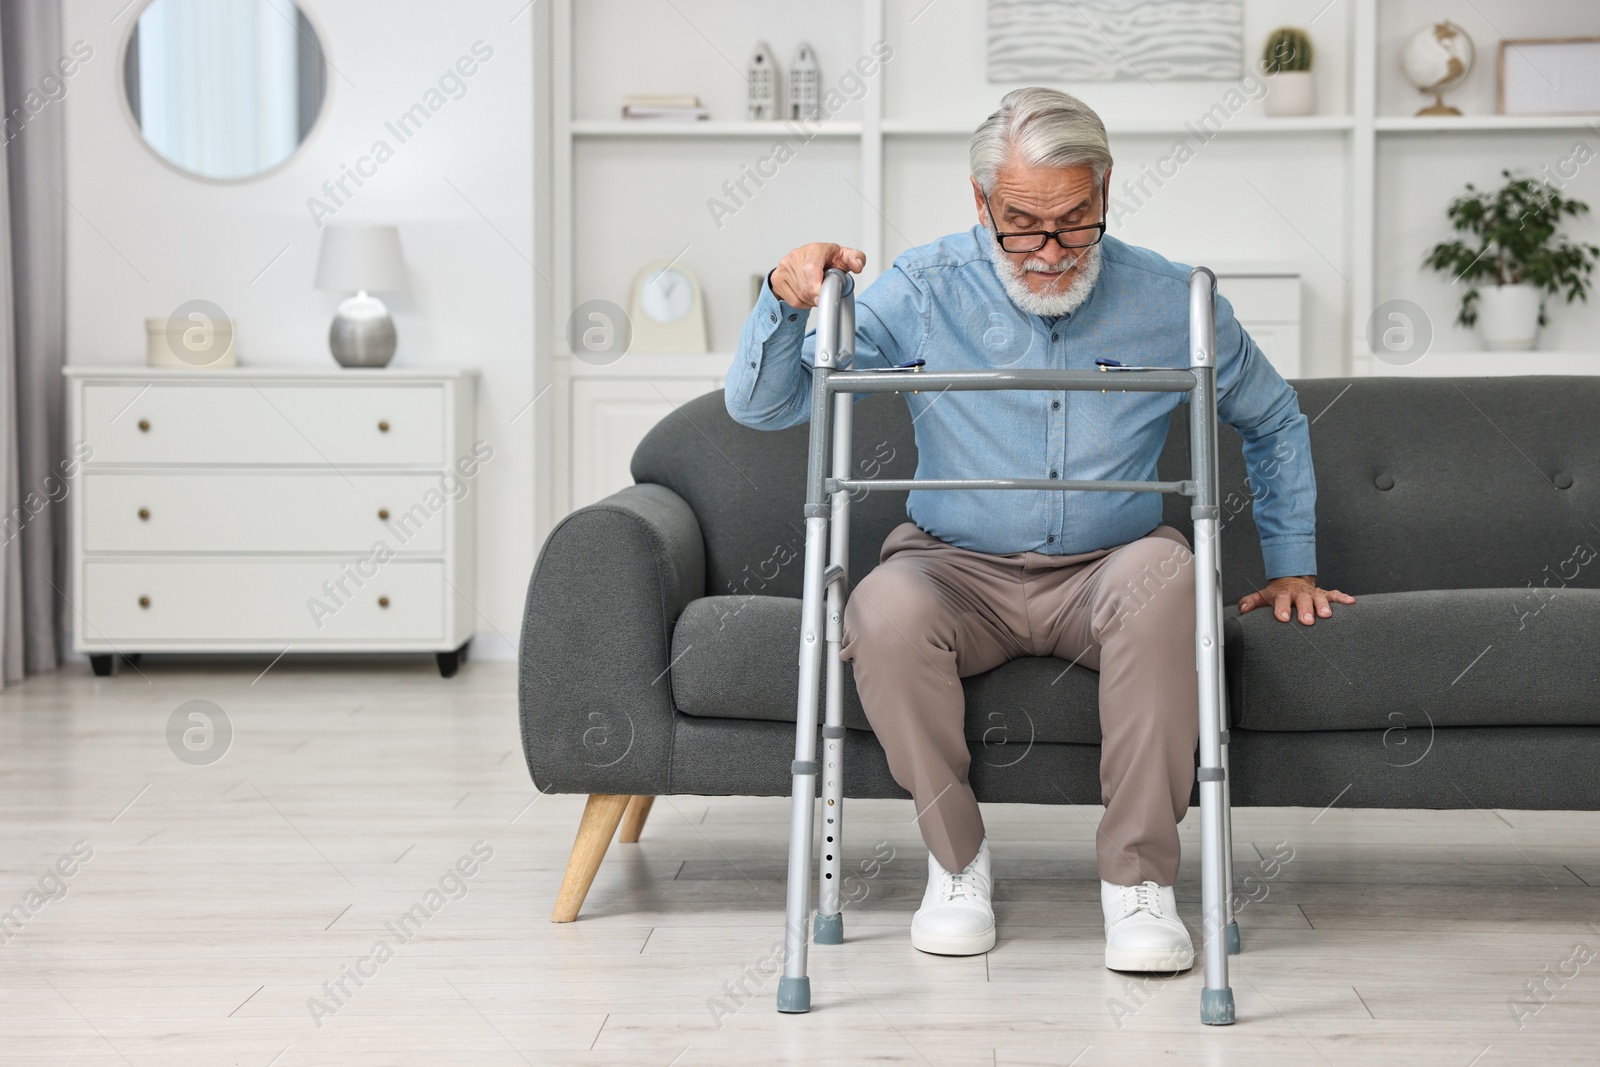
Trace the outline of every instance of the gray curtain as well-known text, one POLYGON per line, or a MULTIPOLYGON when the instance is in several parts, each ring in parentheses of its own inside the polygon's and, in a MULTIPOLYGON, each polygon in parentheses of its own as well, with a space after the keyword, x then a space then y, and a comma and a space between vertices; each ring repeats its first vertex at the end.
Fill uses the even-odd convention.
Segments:
POLYGON ((59 0, 0 0, 0 73, 5 111, 5 167, 0 168, 0 201, 8 207, 0 216, 0 513, 0 677, 9 685, 32 673, 54 670, 60 661, 65 623, 71 610, 66 601, 66 453, 62 375, 65 329, 63 112, 58 64, 63 54, 59 0))

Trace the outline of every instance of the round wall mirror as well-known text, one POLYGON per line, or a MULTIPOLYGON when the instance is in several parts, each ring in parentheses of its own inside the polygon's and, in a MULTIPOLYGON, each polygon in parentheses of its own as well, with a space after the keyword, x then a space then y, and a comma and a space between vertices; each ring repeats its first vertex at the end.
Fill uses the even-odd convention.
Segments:
POLYGON ((286 0, 150 0, 133 25, 123 57, 123 86, 130 113, 146 144, 164 161, 193 176, 223 181, 253 178, 282 165, 308 136, 325 102, 328 64, 314 27, 301 9, 286 0))

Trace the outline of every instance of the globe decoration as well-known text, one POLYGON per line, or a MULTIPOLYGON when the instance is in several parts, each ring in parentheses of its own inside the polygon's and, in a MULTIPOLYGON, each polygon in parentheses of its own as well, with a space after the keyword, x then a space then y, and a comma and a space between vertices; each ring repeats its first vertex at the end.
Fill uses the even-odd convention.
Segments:
POLYGON ((1404 44, 1400 57, 1402 70, 1407 78, 1421 93, 1434 95, 1434 103, 1419 110, 1417 116, 1461 116, 1460 110, 1443 102, 1443 94, 1456 88, 1470 75, 1475 63, 1475 45, 1464 29, 1450 21, 1441 21, 1414 34, 1404 44))

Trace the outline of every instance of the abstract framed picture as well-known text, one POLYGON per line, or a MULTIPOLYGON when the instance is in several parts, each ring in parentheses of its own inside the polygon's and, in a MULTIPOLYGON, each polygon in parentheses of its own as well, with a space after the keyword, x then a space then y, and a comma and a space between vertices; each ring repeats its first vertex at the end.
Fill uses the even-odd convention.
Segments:
POLYGON ((1006 0, 987 0, 987 78, 993 82, 1035 82, 1233 80, 1242 74, 1242 0, 1006 0))

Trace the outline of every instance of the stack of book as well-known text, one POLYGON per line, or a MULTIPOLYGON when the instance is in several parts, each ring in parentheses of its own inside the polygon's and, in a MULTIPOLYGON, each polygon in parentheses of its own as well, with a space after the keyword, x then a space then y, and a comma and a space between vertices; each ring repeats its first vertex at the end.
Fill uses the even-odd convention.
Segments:
POLYGON ((622 97, 622 118, 632 120, 677 120, 688 121, 709 119, 709 111, 701 105, 697 96, 678 94, 660 95, 630 95, 622 97))

